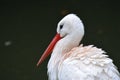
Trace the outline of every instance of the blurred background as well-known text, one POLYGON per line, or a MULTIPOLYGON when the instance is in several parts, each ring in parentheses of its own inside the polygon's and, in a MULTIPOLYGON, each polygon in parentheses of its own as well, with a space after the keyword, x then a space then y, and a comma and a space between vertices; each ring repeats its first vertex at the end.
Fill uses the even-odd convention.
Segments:
POLYGON ((56 33, 56 31, 57 23, 66 15, 70 13, 74 13, 78 15, 80 17, 84 24, 85 28, 85 35, 81 43, 85 45, 93 44, 96 46, 105 50, 109 56, 109 57, 113 59, 114 63, 118 68, 120 70, 120 39, 120 7, 119 2, 112 1, 108 0, 98 0, 100 1, 94 0, 63 0, 59 1, 55 0, 49 0, 29 1, 25 1, 17 0, 19 1, 3 0, 5 1, 0 1, 0 80, 47 80, 47 63, 49 59, 48 57, 47 60, 41 64, 41 66, 37 68, 36 64, 42 54, 51 40, 56 33))

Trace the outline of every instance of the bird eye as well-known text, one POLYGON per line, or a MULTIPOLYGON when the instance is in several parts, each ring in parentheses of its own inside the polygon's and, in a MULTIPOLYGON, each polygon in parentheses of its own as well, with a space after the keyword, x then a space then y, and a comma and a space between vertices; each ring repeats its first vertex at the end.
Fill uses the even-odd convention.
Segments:
POLYGON ((63 27, 63 25, 60 25, 60 29, 64 28, 63 27))

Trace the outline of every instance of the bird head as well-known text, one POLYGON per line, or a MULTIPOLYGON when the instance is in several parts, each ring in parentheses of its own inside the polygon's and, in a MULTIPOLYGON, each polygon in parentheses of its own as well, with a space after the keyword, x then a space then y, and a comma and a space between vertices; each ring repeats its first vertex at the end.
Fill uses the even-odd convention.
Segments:
POLYGON ((57 42, 61 39, 63 39, 68 36, 71 36, 69 37, 73 38, 77 37, 77 39, 81 39, 83 37, 84 33, 84 27, 82 23, 82 22, 79 17, 74 14, 69 14, 66 16, 58 23, 57 28, 57 34, 56 35, 51 42, 48 47, 43 54, 37 64, 38 67, 48 56, 49 56, 57 42))
POLYGON ((61 35, 59 36, 62 37, 62 38, 68 35, 73 35, 71 34, 75 35, 75 34, 83 36, 84 34, 84 27, 82 22, 79 17, 74 14, 69 14, 66 16, 58 23, 57 28, 57 33, 61 35))

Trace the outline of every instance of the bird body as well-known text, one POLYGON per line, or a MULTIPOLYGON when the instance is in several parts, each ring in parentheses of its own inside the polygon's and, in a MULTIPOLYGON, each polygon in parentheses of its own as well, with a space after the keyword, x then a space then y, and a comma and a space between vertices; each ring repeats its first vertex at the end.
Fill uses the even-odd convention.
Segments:
POLYGON ((48 63, 48 72, 49 80, 120 80, 120 75, 116 67, 113 63, 112 59, 109 58, 102 49, 95 47, 92 45, 84 46, 81 44, 80 46, 79 44, 82 39, 82 38, 84 35, 84 27, 82 22, 80 19, 80 18, 73 14, 70 14, 66 16, 58 23, 57 30, 57 34, 48 47, 40 59, 37 65, 37 66, 43 62, 44 60, 51 52, 52 51, 51 57, 48 63))
MULTIPOLYGON (((49 80, 120 80, 119 75, 119 73, 116 68, 114 64, 113 64, 111 59, 107 57, 109 56, 103 53, 106 53, 101 49, 91 46, 93 45, 86 46, 82 46, 81 44, 81 46, 73 48, 71 51, 65 54, 64 55, 61 59, 56 70, 57 74, 53 75, 55 69, 54 67, 56 67, 55 65, 51 65, 52 66, 53 66, 52 72, 51 70, 49 74, 49 75, 51 74, 52 76, 48 77, 51 79, 49 80), (57 76, 56 79, 54 76, 57 76)), ((50 67, 50 65, 49 65, 48 67, 50 67)))

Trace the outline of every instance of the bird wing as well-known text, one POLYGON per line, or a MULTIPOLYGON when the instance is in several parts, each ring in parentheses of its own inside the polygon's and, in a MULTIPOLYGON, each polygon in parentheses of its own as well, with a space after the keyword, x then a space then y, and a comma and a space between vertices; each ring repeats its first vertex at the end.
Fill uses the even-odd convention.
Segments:
POLYGON ((72 50, 63 57, 64 61, 59 64, 58 71, 59 69, 58 75, 58 79, 61 80, 120 80, 120 75, 115 66, 112 62, 112 60, 106 55, 102 53, 106 53, 104 51, 95 47, 91 46, 87 46, 85 47, 78 47, 72 50))

